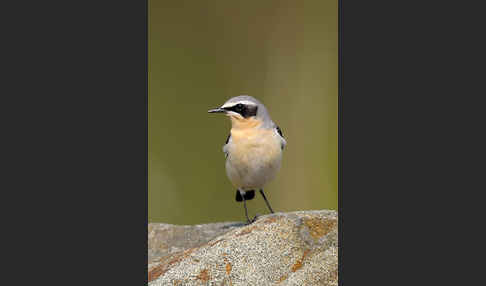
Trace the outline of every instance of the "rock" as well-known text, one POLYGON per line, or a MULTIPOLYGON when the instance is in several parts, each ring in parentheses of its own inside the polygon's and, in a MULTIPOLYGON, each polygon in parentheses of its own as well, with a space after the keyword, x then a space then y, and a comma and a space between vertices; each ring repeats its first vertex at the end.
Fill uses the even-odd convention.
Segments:
POLYGON ((338 273, 338 219, 336 211, 323 210, 319 211, 303 211, 287 213, 277 213, 260 217, 253 223, 249 225, 238 223, 221 223, 191 226, 177 226, 165 224, 149 224, 149 286, 168 285, 323 285, 337 285, 338 273))
POLYGON ((159 260, 163 257, 186 249, 202 245, 219 235, 223 234, 232 229, 243 226, 244 224, 240 222, 230 222, 226 223, 215 223, 202 225, 182 226, 160 223, 149 223, 148 228, 148 259, 149 263, 155 260, 159 260))

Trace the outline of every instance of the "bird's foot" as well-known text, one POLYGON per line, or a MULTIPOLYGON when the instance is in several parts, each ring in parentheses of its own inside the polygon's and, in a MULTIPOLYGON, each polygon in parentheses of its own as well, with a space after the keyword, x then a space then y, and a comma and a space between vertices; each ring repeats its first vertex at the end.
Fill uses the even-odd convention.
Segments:
POLYGON ((260 214, 256 214, 254 218, 250 220, 248 218, 246 225, 249 225, 256 221, 261 215, 260 214))

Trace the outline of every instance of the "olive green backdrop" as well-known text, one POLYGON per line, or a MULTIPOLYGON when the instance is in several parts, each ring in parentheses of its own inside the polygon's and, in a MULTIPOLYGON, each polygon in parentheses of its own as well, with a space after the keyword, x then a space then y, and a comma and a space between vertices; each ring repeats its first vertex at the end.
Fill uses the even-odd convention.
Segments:
MULTIPOLYGON (((149 104, 148 108, 149 222, 163 222, 177 224, 194 224, 221 221, 244 221, 243 204, 235 202, 235 190, 226 176, 222 148, 230 129, 229 119, 221 114, 207 114, 208 109, 217 107, 231 97, 246 94, 256 97, 266 105, 273 119, 281 128, 288 143, 284 153, 282 169, 274 181, 266 186, 266 194, 275 211, 290 211, 314 209, 337 209, 337 163, 338 41, 338 0, 305 1, 186 1, 149 0, 148 49, 149 104)), ((255 199, 248 203, 250 215, 267 213, 263 198, 257 193, 255 199)))

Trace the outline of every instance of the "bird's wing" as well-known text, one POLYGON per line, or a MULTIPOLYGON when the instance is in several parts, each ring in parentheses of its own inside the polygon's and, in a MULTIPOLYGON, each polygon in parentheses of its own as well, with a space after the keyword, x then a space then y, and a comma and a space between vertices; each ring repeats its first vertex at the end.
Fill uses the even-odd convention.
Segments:
POLYGON ((223 152, 225 153, 225 157, 228 157, 228 143, 230 142, 231 138, 231 133, 230 133, 227 138, 224 146, 223 147, 223 152))
POLYGON ((286 140, 284 138, 282 131, 279 126, 275 125, 275 130, 278 134, 281 139, 281 149, 283 150, 286 145, 286 140))

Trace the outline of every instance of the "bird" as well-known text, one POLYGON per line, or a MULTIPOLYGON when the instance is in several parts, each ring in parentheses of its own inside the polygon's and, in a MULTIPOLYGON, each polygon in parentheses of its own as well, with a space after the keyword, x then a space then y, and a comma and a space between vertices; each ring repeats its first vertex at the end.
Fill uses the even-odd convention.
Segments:
POLYGON ((208 110, 209 113, 222 113, 229 117, 231 121, 231 129, 229 134, 223 147, 223 151, 225 156, 225 167, 227 176, 236 190, 236 202, 243 202, 247 223, 250 224, 256 220, 257 216, 250 220, 248 216, 246 201, 254 198, 255 194, 255 190, 259 190, 270 212, 274 213, 266 196, 263 189, 266 183, 274 179, 281 167, 283 151, 287 143, 279 126, 273 122, 267 109, 262 103, 252 96, 245 95, 241 95, 229 99, 221 107, 208 110))

